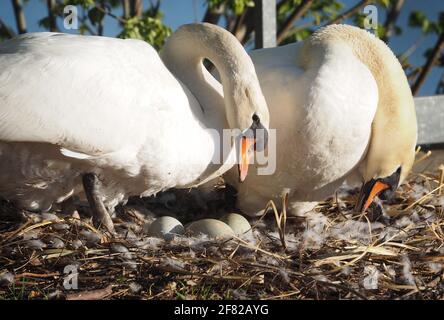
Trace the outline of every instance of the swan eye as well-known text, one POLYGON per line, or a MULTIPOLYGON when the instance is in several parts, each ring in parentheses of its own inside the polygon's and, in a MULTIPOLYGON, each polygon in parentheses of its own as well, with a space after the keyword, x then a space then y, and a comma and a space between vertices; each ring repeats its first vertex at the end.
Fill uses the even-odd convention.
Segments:
POLYGON ((253 114, 252 118, 253 122, 257 123, 256 124, 260 123, 260 119, 258 115, 257 114, 253 114))

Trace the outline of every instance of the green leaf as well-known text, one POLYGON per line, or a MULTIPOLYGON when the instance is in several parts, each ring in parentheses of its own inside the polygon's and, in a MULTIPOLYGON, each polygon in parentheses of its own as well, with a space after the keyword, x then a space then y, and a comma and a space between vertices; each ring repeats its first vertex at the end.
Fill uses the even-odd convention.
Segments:
POLYGON ((254 0, 207 0, 208 6, 211 11, 214 11, 218 9, 223 5, 225 5, 227 9, 235 15, 241 15, 247 8, 252 7, 255 5, 254 0))
POLYGON ((314 19, 315 23, 315 24, 319 25, 321 22, 321 18, 322 18, 320 13, 317 12, 313 12, 312 15, 314 19))
POLYGON ((160 14, 154 16, 150 10, 147 10, 144 14, 142 18, 134 17, 129 19, 124 23, 122 32, 117 36, 120 38, 127 38, 138 39, 143 40, 149 43, 157 49, 160 49, 163 45, 166 39, 171 33, 171 29, 163 24, 161 18, 162 18, 160 14))
POLYGON ((218 7, 226 1, 222 0, 207 0, 207 3, 210 10, 214 10, 218 8, 218 7))
POLYGON ((431 32, 436 32, 438 28, 437 27, 436 23, 431 22, 427 17, 424 12, 420 11, 412 11, 409 17, 408 24, 412 27, 420 27, 423 33, 427 34, 431 32))
POLYGON ((378 0, 378 3, 382 6, 386 8, 388 8, 390 6, 390 2, 392 1, 389 0, 378 0))
POLYGON ((402 28, 398 26, 395 26, 394 29, 395 35, 401 35, 402 33, 402 28))
POLYGON ((42 18, 38 23, 40 27, 47 29, 49 29, 50 25, 50 20, 48 16, 43 18, 42 18))

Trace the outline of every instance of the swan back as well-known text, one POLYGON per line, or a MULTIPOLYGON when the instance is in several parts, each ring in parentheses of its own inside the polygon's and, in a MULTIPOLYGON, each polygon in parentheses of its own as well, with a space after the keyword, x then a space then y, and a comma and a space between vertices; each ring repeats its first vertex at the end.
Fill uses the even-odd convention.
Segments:
POLYGON ((137 144, 143 144, 148 126, 156 126, 159 121, 153 122, 146 110, 167 103, 172 106, 187 98, 179 97, 181 93, 175 84, 176 80, 170 75, 154 49, 143 41, 115 39, 103 37, 83 36, 55 33, 29 33, 0 44, 0 140, 7 141, 45 142, 58 145, 92 155, 112 152, 128 146, 127 140, 137 144), (166 96, 159 93, 165 85, 174 89, 175 95, 166 96), (114 130, 125 123, 125 130, 114 130), (96 125, 99 118, 101 126, 96 125), (92 61, 93 57, 101 57, 92 61), (151 69, 151 73, 143 72, 151 69))
POLYGON ((417 139, 417 128, 416 115, 411 91, 405 74, 399 62, 393 53, 385 43, 366 31, 356 27, 344 25, 332 25, 316 31, 305 43, 301 59, 302 65, 309 64, 312 59, 310 54, 318 49, 335 43, 348 45, 356 56, 366 65, 376 80, 379 96, 377 110, 372 125, 371 137, 367 153, 359 168, 365 182, 377 178, 384 178, 390 176, 401 167, 400 182, 402 182, 410 170, 414 160, 414 150, 417 139))

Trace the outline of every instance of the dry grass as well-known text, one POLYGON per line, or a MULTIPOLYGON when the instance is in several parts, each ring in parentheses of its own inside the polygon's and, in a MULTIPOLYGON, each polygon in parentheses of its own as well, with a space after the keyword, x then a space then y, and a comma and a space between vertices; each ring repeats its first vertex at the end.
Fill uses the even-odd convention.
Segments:
MULTIPOLYGON (((411 174, 407 183, 400 188, 394 201, 383 204, 383 210, 376 206, 369 216, 356 215, 352 209, 357 190, 341 190, 332 198, 322 203, 308 217, 287 217, 285 212, 270 211, 264 219, 252 220, 253 233, 237 238, 216 241, 203 238, 177 238, 170 242, 145 237, 142 228, 156 215, 171 214, 186 222, 196 218, 189 213, 197 210, 192 201, 181 193, 167 201, 137 200, 122 209, 115 221, 120 237, 111 239, 93 227, 84 208, 78 208, 81 218, 57 212, 58 219, 50 215, 42 218, 38 215, 24 212, 23 221, 17 222, 5 217, 15 210, 4 202, 0 224, 0 299, 52 299, 56 298, 79 299, 337 299, 444 299, 444 208, 443 169, 435 169, 411 174), (63 286, 66 265, 75 265, 78 269, 79 290, 66 290, 63 286)), ((202 214, 218 215, 231 210, 226 192, 223 198, 213 201, 202 214)))

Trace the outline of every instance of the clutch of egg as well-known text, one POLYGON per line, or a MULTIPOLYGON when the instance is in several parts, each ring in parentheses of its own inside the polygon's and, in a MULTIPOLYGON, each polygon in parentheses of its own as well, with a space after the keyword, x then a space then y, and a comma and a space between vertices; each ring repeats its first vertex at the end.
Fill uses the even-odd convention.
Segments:
POLYGON ((172 240, 176 236, 186 234, 192 236, 205 235, 211 238, 221 238, 233 236, 238 236, 250 231, 251 227, 247 219, 242 216, 242 215, 234 213, 230 213, 221 218, 221 220, 213 219, 202 219, 189 223, 185 229, 181 222, 174 218, 169 216, 160 217, 151 223, 151 224, 148 228, 148 236, 162 238, 166 240, 172 240))

